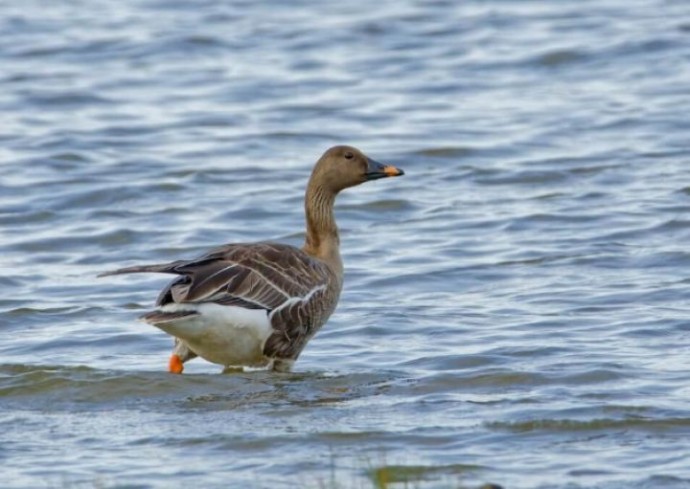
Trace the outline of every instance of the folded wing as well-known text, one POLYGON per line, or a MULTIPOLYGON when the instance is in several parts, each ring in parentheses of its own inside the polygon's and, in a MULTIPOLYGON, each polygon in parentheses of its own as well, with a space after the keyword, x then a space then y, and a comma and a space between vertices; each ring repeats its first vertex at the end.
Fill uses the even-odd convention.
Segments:
MULTIPOLYGON (((278 243, 242 243, 222 246, 194 260, 180 260, 171 263, 130 267, 103 274, 108 275, 151 272, 176 274, 180 276, 163 289, 155 305, 212 303, 266 310, 275 332, 265 344, 265 354, 270 357, 296 358, 307 341, 325 321, 333 310, 337 297, 328 297, 329 282, 335 278, 332 271, 323 263, 311 257, 298 248, 278 243)), ((146 320, 152 314, 161 314, 154 312, 145 315, 146 320)))

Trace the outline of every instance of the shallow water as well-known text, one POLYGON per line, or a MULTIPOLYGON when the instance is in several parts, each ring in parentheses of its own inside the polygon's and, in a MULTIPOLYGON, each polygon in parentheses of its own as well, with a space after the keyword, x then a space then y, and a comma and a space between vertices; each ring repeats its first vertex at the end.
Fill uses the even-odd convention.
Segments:
POLYGON ((120 2, 30 1, 4 3, 0 24, 0 409, 0 459, 3 488, 64 487, 373 487, 476 487, 489 481, 510 488, 690 488, 689 286, 690 190, 690 4, 681 0, 522 2, 293 2, 289 6, 242 2, 125 0, 120 2), (302 194, 312 164, 328 146, 340 143, 356 144, 374 158, 405 168, 406 177, 371 183, 344 193, 337 203, 347 281, 338 311, 305 351, 292 374, 278 375, 260 371, 221 375, 217 367, 196 359, 181 377, 164 373, 171 339, 134 319, 151 305, 166 279, 157 276, 94 278, 98 273, 125 265, 190 257, 223 242, 275 239, 299 245, 303 235, 302 194))

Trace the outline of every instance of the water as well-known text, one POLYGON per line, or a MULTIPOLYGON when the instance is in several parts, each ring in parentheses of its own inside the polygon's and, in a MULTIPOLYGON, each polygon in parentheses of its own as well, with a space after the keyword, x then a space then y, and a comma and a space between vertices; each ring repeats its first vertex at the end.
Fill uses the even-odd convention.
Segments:
POLYGON ((690 192, 690 4, 682 0, 521 2, 292 2, 288 3, 130 0, 115 2, 3 1, 0 28, 0 455, 3 488, 70 487, 144 488, 195 485, 199 487, 476 487, 489 481, 510 488, 690 488, 689 286, 690 192), (339 309, 288 375, 253 372, 221 375, 217 367, 196 359, 181 377, 165 374, 171 339, 134 318, 150 307, 166 278, 156 276, 96 278, 97 273, 126 265, 190 257, 223 242, 275 239, 299 245, 303 235, 302 194, 311 165, 328 146, 353 143, 375 158, 405 168, 406 177, 363 185, 340 196, 337 209, 347 278, 339 309))

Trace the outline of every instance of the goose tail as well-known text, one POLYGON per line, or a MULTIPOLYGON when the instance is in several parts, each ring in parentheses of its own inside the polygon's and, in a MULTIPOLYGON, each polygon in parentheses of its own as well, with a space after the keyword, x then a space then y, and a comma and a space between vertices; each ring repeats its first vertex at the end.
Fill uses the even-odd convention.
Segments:
POLYGON ((165 273, 180 274, 175 269, 181 262, 172 262, 172 263, 145 265, 132 266, 104 272, 97 275, 98 278, 102 277, 134 273, 165 273))

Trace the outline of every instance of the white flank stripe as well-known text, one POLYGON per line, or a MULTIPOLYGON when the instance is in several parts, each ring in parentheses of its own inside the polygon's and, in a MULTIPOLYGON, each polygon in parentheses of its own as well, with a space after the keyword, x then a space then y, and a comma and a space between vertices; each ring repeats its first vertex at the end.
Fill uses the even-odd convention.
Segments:
POLYGON ((296 303, 301 302, 306 302, 310 300, 313 295, 317 293, 326 289, 326 284, 322 284, 317 286, 311 290, 303 297, 290 297, 277 308, 272 311, 269 315, 269 320, 271 320, 274 314, 286 307, 288 307, 296 303))

